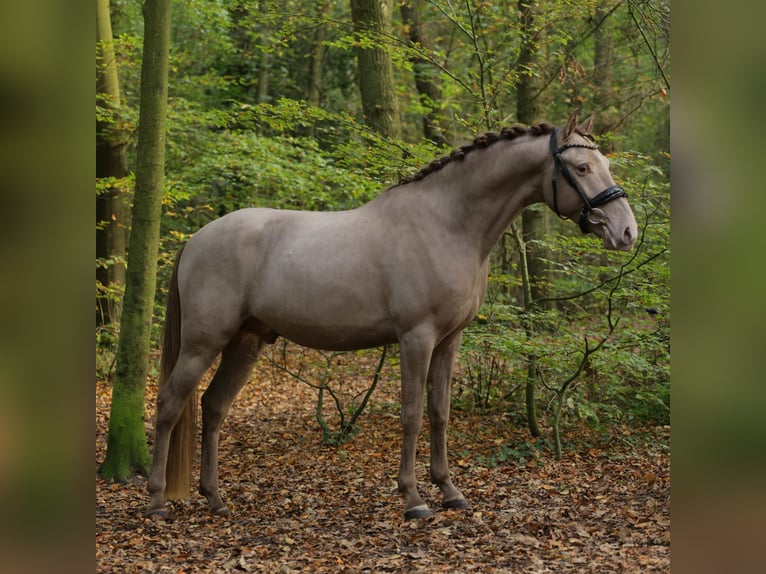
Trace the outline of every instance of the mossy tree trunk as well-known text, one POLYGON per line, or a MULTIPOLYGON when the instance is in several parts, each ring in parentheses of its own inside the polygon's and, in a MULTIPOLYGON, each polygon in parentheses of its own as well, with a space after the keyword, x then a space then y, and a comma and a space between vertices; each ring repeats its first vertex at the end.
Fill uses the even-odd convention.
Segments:
POLYGON ((391 34, 391 20, 392 0, 350 0, 351 12, 354 28, 357 34, 357 45, 356 49, 358 65, 357 75, 361 96, 364 121, 372 129, 388 137, 401 138, 401 124, 397 104, 393 73, 393 64, 391 55, 382 45, 391 34))
POLYGON ((156 280, 165 157, 165 125, 167 102, 169 41, 171 14, 171 0, 145 0, 143 10, 145 26, 142 64, 135 195, 127 263, 126 288, 121 319, 121 330, 117 353, 106 457, 101 466, 101 475, 108 479, 123 480, 135 472, 149 472, 149 458, 144 427, 144 401, 149 358, 151 324, 156 280))

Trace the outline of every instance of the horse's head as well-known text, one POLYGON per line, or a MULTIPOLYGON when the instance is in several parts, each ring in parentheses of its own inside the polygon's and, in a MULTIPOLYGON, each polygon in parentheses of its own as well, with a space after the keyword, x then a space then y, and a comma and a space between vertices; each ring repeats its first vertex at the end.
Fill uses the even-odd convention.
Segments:
POLYGON ((637 225, 632 211, 626 199, 625 191, 616 184, 610 172, 608 159, 598 151, 591 134, 593 115, 578 126, 576 110, 563 128, 556 129, 550 136, 550 150, 552 157, 552 171, 545 170, 551 184, 544 187, 545 202, 561 217, 566 217, 578 222, 583 233, 593 232, 602 239, 605 248, 628 251, 632 249, 637 237, 637 225))

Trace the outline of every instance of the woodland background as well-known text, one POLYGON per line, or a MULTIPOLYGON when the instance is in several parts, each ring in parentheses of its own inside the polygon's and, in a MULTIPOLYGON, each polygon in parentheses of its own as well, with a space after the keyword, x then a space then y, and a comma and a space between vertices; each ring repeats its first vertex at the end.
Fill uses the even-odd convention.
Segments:
MULTIPOLYGON (((460 435, 459 459, 473 472, 514 472, 528 464, 556 474, 587 448, 607 467, 615 456, 635 462, 640 485, 660 489, 652 508, 666 515, 670 351, 669 144, 670 68, 668 3, 656 1, 530 2, 333 2, 317 0, 277 2, 173 2, 165 174, 150 371, 147 384, 146 431, 150 436, 156 357, 170 265, 177 247, 204 223, 242 206, 267 206, 294 209, 345 209, 362 204, 405 175, 479 133, 515 123, 563 122, 573 108, 596 112, 598 142, 610 157, 615 178, 628 192, 642 234, 634 254, 607 253, 570 223, 558 221, 542 208, 530 208, 508 232, 493 255, 489 294, 475 322, 467 329, 453 386, 454 418, 473 421, 460 435), (659 456, 659 466, 646 470, 647 448, 659 456)), ((112 1, 107 8, 114 34, 99 43, 96 321, 97 396, 109 396, 114 373, 126 253, 130 238, 143 26, 140 1, 112 1)), ((310 353, 277 345, 263 361, 255 378, 275 383, 282 372, 304 396, 301 424, 329 449, 365 440, 367 415, 355 416, 369 391, 371 417, 398 409, 386 378, 395 379, 396 348, 383 359, 380 381, 374 375, 380 351, 368 351, 356 357, 310 353)), ((122 523, 97 513, 99 564, 108 564, 122 523)), ((129 503, 99 478, 96 493, 103 505, 144 503, 139 484, 129 503)), ((668 546, 666 517, 642 522, 623 514, 627 526, 652 522, 654 546, 668 546)), ((103 460, 107 404, 97 398, 97 459, 103 460)), ((428 561, 427 550, 408 541, 396 556, 428 561)), ((279 404, 292 401, 287 386, 270 397, 279 404)), ((126 571, 154 568, 132 564, 126 571)), ((586 468, 573 466, 572 477, 586 468)))

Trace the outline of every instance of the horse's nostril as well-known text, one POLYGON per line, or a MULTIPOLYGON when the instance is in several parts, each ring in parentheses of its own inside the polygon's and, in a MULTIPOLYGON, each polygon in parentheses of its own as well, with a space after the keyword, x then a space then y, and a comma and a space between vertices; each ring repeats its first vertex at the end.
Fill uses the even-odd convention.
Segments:
POLYGON ((630 226, 628 226, 625 230, 623 237, 623 240, 625 244, 630 244, 633 242, 634 238, 632 230, 630 226))

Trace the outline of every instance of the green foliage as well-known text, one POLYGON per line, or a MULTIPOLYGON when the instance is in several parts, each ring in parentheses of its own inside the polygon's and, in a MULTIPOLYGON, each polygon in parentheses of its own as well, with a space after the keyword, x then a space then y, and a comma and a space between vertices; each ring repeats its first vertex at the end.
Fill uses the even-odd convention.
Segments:
POLYGON ((518 319, 519 310, 508 305, 484 305, 475 321, 468 326, 464 333, 459 359, 461 367, 453 383, 453 393, 457 407, 486 410, 504 406, 516 393, 519 389, 521 381, 518 371, 520 364, 517 359, 521 356, 525 342, 523 331, 519 330, 518 319))
POLYGON ((570 229, 542 240, 552 270, 546 307, 541 299, 533 309, 524 312, 512 303, 518 299, 518 281, 501 272, 490 276, 489 296, 476 321, 466 329, 455 387, 456 406, 485 409, 506 409, 517 422, 523 422, 525 384, 531 375, 536 385, 536 398, 551 423, 559 416, 603 429, 616 422, 636 424, 669 424, 669 327, 670 323, 669 214, 667 176, 650 158, 634 153, 612 154, 613 171, 630 193, 630 201, 639 224, 640 239, 633 255, 594 249, 593 238, 570 229), (608 308, 616 328, 598 352, 590 355, 581 374, 562 390, 560 385, 575 373, 582 358, 584 336, 592 345, 609 333, 608 308), (555 408, 561 393, 563 402, 560 413, 555 408), (534 360, 534 374, 528 373, 530 360, 534 360), (524 329, 524 321, 534 328, 524 329))
MULTIPOLYGON (((538 399, 550 417, 554 382, 564 380, 575 368, 581 352, 583 335, 593 337, 604 331, 605 325, 589 316, 589 312, 572 307, 539 312, 532 317, 539 329, 535 336, 527 338, 518 318, 512 321, 493 315, 493 304, 481 309, 492 317, 478 319, 466 329, 454 384, 455 407, 477 410, 506 410, 518 425, 524 421, 524 385, 528 377, 527 362, 529 357, 535 357, 538 379, 538 399)), ((663 311, 653 315, 645 311, 637 311, 634 317, 624 316, 613 338, 597 353, 592 356, 584 373, 572 389, 565 403, 564 417, 598 426, 618 422, 637 422, 643 424, 669 424, 669 330, 668 319, 663 311)), ((598 297, 588 308, 597 313, 598 297)))
POLYGON ((481 454, 475 457, 477 463, 483 466, 491 468, 512 462, 519 465, 533 465, 536 461, 540 459, 544 452, 551 448, 551 440, 544 438, 531 438, 521 442, 511 445, 503 443, 494 448, 490 454, 486 455, 481 454))

